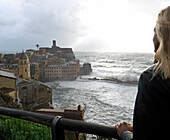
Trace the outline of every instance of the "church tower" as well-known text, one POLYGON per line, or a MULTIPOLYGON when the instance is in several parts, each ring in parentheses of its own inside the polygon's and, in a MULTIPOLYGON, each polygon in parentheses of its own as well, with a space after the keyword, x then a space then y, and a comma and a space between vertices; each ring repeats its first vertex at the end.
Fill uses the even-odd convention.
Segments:
POLYGON ((25 79, 31 80, 29 79, 31 79, 30 76, 30 62, 28 57, 27 54, 26 55, 23 51, 21 55, 19 58, 19 62, 18 66, 19 70, 19 76, 25 79))

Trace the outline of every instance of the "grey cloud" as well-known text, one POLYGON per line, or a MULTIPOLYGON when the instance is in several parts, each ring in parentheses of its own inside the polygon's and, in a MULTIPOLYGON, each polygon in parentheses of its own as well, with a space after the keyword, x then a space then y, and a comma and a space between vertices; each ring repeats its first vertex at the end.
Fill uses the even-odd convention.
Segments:
POLYGON ((52 1, 53 5, 49 4, 48 5, 48 1, 44 1, 44 3, 34 2, 30 3, 24 7, 24 15, 25 15, 27 19, 27 23, 25 25, 25 31, 30 33, 31 34, 44 34, 44 36, 51 35, 49 36, 53 35, 58 40, 60 40, 57 42, 62 42, 63 45, 68 45, 69 41, 70 43, 75 39, 73 38, 78 36, 83 33, 83 31, 82 33, 83 28, 80 23, 79 19, 76 14, 79 12, 79 4, 77 0, 70 2, 69 2, 65 0, 61 1, 52 1), (61 38, 63 38, 67 41, 62 41, 64 40, 61 38))
POLYGON ((8 17, 4 15, 0 15, 0 26, 5 26, 12 25, 16 24, 17 21, 15 19, 11 19, 8 17))
MULTIPOLYGON (((13 7, 8 7, 9 3, 4 3, 0 7, 0 11, 4 9, 4 15, 0 15, 0 48, 5 45, 10 47, 10 42, 17 44, 15 48, 28 48, 35 47, 33 45, 40 42, 43 45, 50 44, 52 39, 56 39, 59 45, 64 46, 69 46, 74 43, 78 36, 83 35, 85 28, 81 24, 79 18, 77 14, 81 9, 80 0, 52 0, 48 1, 32 0, 24 0, 24 1, 14 4, 12 3, 13 7), (4 44, 7 38, 10 40, 4 44)), ((12 2, 11 0, 7 2, 12 2)))
POLYGON ((23 25, 22 20, 24 17, 22 15, 22 6, 20 2, 16 0, 17 1, 8 0, 10 1, 0 1, 0 40, 1 38, 0 43, 0 45, 2 44, 1 42, 3 42, 3 39, 8 38, 15 38, 19 35, 21 30, 22 30, 23 25))
MULTIPOLYGON (((75 50, 89 50, 98 51, 100 47, 107 46, 106 42, 101 41, 100 39, 87 37, 88 35, 88 31, 85 26, 83 26, 79 18, 79 12, 84 8, 81 2, 86 2, 86 0, 49 0, 51 1, 43 0, 4 0, 2 1, 0 0, 0 51, 5 49, 10 50, 16 50, 14 49, 20 50, 28 48, 34 48, 37 43, 41 46, 47 46, 51 45, 51 40, 56 39, 59 46, 71 46, 75 44, 81 35, 84 39, 83 41, 75 46, 75 50)), ((134 9, 134 13, 137 12, 145 12, 149 14, 156 15, 158 11, 160 4, 160 0, 129 0, 129 8, 134 9)), ((90 2, 91 0, 87 1, 90 2)))

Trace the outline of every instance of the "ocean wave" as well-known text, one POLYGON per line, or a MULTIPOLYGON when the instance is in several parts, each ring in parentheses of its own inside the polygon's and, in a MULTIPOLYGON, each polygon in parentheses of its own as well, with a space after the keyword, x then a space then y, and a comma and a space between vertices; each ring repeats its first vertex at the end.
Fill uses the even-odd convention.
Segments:
POLYGON ((113 77, 108 77, 102 78, 96 77, 88 78, 88 80, 96 80, 109 81, 114 82, 120 84, 128 84, 137 85, 138 83, 138 78, 136 77, 131 77, 127 75, 125 76, 121 77, 123 76, 119 76, 119 78, 113 77))
POLYGON ((106 67, 104 65, 98 64, 99 65, 95 64, 97 65, 93 65, 93 67, 98 67, 96 68, 101 67, 106 67))
POLYGON ((103 63, 115 63, 115 61, 113 60, 99 60, 96 62, 103 63))
POLYGON ((137 85, 138 84, 138 80, 130 80, 126 79, 128 80, 114 78, 113 77, 111 78, 105 78, 101 80, 103 80, 116 82, 116 83, 129 84, 137 85))
POLYGON ((121 69, 114 69, 114 70, 111 68, 106 68, 108 69, 104 68, 106 69, 98 69, 93 71, 90 76, 89 80, 102 80, 114 82, 119 84, 123 83, 121 84, 134 84, 134 85, 138 84, 139 79, 141 72, 139 69, 134 69, 130 68, 126 69, 125 68, 123 69, 119 68, 121 69))
POLYGON ((106 63, 102 64, 95 64, 94 62, 93 67, 94 68, 129 68, 129 66, 123 65, 119 65, 115 63, 116 64, 110 64, 106 63))

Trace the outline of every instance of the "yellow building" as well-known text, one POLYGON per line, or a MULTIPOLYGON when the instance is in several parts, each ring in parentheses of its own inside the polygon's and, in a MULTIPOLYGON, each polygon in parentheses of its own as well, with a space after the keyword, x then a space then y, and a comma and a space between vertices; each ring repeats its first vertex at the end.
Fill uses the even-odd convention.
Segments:
POLYGON ((2 94, 5 94, 11 96, 14 100, 17 99, 16 90, 17 92, 16 83, 16 78, 14 74, 9 72, 1 71, 0 69, 0 89, 2 94))
POLYGON ((29 79, 31 79, 30 74, 30 62, 28 57, 27 54, 23 53, 22 53, 19 59, 19 65, 18 63, 19 72, 19 76, 25 79, 31 80, 29 79))
POLYGON ((39 64, 38 64, 36 65, 35 66, 35 72, 34 79, 37 80, 39 79, 39 64))
POLYGON ((39 72, 40 74, 39 67, 39 63, 34 63, 36 62, 32 63, 31 64, 30 71, 31 75, 31 79, 38 80, 39 78, 39 72))

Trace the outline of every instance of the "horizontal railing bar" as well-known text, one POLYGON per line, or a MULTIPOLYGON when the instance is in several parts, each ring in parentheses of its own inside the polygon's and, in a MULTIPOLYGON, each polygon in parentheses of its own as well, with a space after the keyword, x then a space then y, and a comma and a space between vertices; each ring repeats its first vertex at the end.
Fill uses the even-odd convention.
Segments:
POLYGON ((0 114, 13 117, 22 119, 26 120, 31 121, 42 124, 49 126, 51 126, 51 124, 55 116, 48 115, 36 113, 22 110, 13 109, 4 107, 0 107, 0 114))
POLYGON ((116 138, 117 140, 118 136, 117 131, 116 132, 115 127, 111 127, 97 124, 86 122, 74 120, 62 118, 61 120, 60 118, 60 122, 63 128, 68 130, 81 132, 82 133, 92 134, 105 137, 112 138, 116 138))
MULTIPOLYGON (((116 133, 115 127, 111 127, 97 124, 81 121, 68 119, 64 118, 63 118, 59 120, 59 125, 61 125, 64 129, 68 130, 75 131, 83 133, 98 135, 100 136, 114 138, 118 138, 117 131, 116 133)), ((22 119, 31 121, 42 124, 49 126, 53 125, 52 124, 52 122, 55 117, 55 116, 48 115, 31 112, 22 110, 13 109, 4 107, 0 107, 0 114, 13 117, 22 119)))

